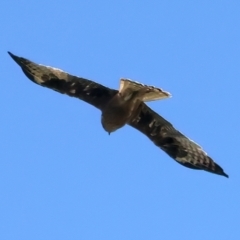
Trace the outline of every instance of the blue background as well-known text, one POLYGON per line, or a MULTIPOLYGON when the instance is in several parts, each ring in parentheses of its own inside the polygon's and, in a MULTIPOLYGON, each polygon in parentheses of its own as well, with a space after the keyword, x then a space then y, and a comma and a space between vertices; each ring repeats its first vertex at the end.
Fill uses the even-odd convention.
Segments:
POLYGON ((22 239, 26 240, 81 239, 85 240, 100 239, 108 240, 123 239, 162 239, 166 240, 183 239, 227 239, 240 240, 240 162, 239 158, 240 54, 240 1, 175 1, 171 0, 159 1, 96 1, 56 0, 48 1, 10 0, 1 2, 0 39, 1 86, 0 91, 1 124, 0 134, 0 240, 22 239), (140 133, 127 125, 109 136, 101 127, 99 111, 86 103, 31 83, 8 55, 7 51, 43 64, 60 68, 72 74, 88 78, 112 88, 118 89, 120 77, 126 77, 150 85, 154 85, 172 93, 172 99, 148 103, 153 109, 172 123, 176 128, 201 145, 204 149, 230 175, 229 179, 202 171, 195 171, 180 166, 140 133))

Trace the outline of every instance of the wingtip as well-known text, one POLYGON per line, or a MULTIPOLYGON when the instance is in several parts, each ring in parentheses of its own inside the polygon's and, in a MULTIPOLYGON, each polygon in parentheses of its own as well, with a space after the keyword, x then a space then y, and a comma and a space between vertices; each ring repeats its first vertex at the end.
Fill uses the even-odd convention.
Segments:
POLYGON ((222 175, 227 178, 229 178, 229 174, 228 176, 224 171, 222 174, 222 175))
POLYGON ((9 51, 6 52, 12 57, 15 55, 13 54, 9 51))
POLYGON ((223 176, 227 178, 229 178, 228 174, 225 173, 222 167, 221 167, 217 164, 215 162, 215 171, 212 172, 223 176))
POLYGON ((215 163, 217 167, 215 172, 212 172, 220 175, 221 175, 227 178, 229 178, 229 175, 225 173, 223 169, 218 165, 215 163))
POLYGON ((7 52, 15 62, 18 62, 19 57, 18 57, 9 51, 7 52))

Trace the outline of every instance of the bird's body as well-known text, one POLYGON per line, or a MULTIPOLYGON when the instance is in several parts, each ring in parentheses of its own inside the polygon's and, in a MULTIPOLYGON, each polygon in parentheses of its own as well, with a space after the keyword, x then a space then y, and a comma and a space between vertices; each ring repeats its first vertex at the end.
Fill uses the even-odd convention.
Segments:
POLYGON ((109 102, 103 110, 102 109, 101 122, 103 127, 109 134, 124 126, 129 120, 131 116, 131 109, 132 101, 130 100, 126 101, 122 98, 121 94, 117 93, 109 102))
POLYGON ((203 170, 228 177, 228 176, 218 164, 212 160, 201 147, 178 131, 166 120, 147 106, 144 102, 167 98, 171 95, 161 89, 145 85, 126 79, 121 79, 120 83, 120 87, 118 91, 113 89, 108 88, 90 80, 74 76, 58 69, 37 64, 24 58, 18 57, 9 52, 9 54, 22 69, 25 74, 31 81, 44 87, 47 87, 64 94, 78 98, 96 107, 102 112, 101 121, 104 129, 109 133, 117 130, 127 124, 141 132, 149 138, 153 143, 164 151, 177 162, 184 166, 189 168, 203 170))
POLYGON ((163 99, 171 96, 170 93, 154 87, 140 84, 132 81, 128 79, 120 79, 120 87, 119 92, 115 95, 110 100, 102 110, 102 116, 101 120, 103 128, 109 133, 113 132, 122 127, 126 124, 131 122, 138 114, 139 107, 146 97, 148 101, 153 100, 163 99))

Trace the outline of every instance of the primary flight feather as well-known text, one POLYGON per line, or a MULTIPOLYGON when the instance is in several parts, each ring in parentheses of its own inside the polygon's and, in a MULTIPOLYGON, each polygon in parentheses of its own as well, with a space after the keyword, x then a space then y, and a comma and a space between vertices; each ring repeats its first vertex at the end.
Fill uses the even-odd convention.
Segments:
POLYGON ((109 134, 114 131, 128 124, 141 132, 176 161, 184 166, 189 168, 203 170, 228 177, 228 176, 218 164, 214 162, 200 146, 175 129, 171 124, 147 106, 144 102, 162 99, 170 97, 170 93, 156 87, 145 85, 126 79, 121 79, 119 90, 111 89, 92 81, 71 75, 59 69, 38 64, 21 57, 19 57, 9 52, 9 54, 13 59, 22 69, 26 76, 33 82, 42 86, 47 87, 64 94, 78 98, 92 105, 101 110, 101 122, 103 127, 109 134))

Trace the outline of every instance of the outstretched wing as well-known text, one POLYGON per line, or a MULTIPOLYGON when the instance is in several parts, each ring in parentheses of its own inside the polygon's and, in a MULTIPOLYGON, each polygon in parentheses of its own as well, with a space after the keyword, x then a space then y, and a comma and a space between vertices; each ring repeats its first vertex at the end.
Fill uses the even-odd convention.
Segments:
POLYGON ((145 104, 143 103, 140 107, 140 111, 139 115, 128 124, 138 130, 144 134, 159 147, 175 160, 182 165, 194 169, 199 169, 203 170, 228 177, 228 176, 218 164, 214 162, 200 146, 185 136, 174 128, 171 123, 170 123, 156 113, 145 104))
POLYGON ((50 88, 61 93, 66 94, 70 96, 78 98, 100 109, 102 109, 108 102, 118 91, 113 89, 108 88, 97 83, 89 80, 71 75, 59 69, 51 67, 40 65, 21 57, 18 57, 9 52, 8 52, 15 62, 20 66, 27 77, 33 82, 42 86, 50 88))

